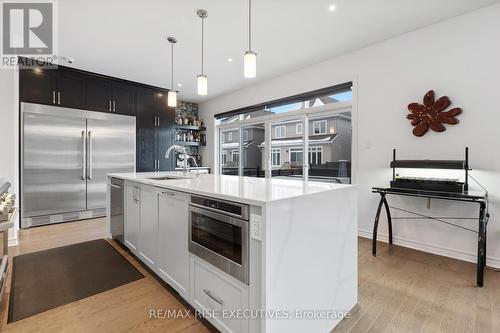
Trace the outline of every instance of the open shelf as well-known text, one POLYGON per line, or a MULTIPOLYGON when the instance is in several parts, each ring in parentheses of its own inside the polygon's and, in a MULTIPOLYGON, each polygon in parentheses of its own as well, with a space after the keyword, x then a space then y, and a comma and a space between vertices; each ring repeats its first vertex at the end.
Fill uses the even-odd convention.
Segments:
POLYGON ((184 146, 205 146, 206 144, 201 142, 197 142, 183 141, 175 141, 174 144, 184 146))
POLYGON ((173 126, 177 129, 186 130, 201 131, 205 131, 206 129, 205 127, 201 127, 190 125, 184 125, 176 124, 173 126))

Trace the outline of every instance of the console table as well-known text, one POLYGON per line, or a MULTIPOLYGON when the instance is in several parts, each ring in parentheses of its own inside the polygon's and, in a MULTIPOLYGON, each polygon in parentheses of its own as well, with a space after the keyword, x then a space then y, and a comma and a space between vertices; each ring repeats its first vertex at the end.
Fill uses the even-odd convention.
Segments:
POLYGON ((376 257, 376 252, 377 232, 382 205, 384 205, 387 215, 389 234, 389 244, 393 244, 392 235, 392 220, 401 219, 428 219, 432 220, 475 233, 478 235, 477 266, 477 287, 483 287, 483 281, 484 269, 486 265, 486 244, 487 228, 489 217, 487 202, 488 198, 486 192, 466 192, 462 193, 444 192, 428 191, 413 189, 386 188, 374 187, 371 193, 377 193, 381 196, 375 217, 372 242, 372 255, 376 257), (391 206, 390 207, 387 201, 386 195, 394 195, 410 197, 418 197, 432 199, 477 203, 479 206, 479 214, 478 218, 468 218, 460 217, 456 218, 450 217, 433 217, 403 209, 391 206), (478 220, 478 231, 446 221, 451 219, 472 220, 478 220), (415 215, 411 217, 401 217, 395 218, 391 217, 390 208, 415 215))

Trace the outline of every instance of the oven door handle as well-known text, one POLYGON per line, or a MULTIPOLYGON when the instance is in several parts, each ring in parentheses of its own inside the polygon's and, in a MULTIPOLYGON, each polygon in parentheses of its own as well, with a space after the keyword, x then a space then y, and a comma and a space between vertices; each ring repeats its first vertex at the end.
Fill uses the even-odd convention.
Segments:
POLYGON ((248 221, 243 220, 232 217, 224 214, 218 213, 208 209, 203 208, 199 208, 192 205, 190 205, 189 210, 190 208, 190 212, 199 214, 221 222, 227 223, 233 225, 240 227, 243 227, 248 224, 248 221))

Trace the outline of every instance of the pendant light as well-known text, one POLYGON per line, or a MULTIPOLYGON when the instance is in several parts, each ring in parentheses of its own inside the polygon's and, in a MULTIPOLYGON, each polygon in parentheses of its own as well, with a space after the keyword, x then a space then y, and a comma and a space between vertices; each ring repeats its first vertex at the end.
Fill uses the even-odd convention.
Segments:
POLYGON ((256 77, 256 68, 257 54, 251 50, 251 44, 251 1, 253 0, 249 0, 249 47, 248 51, 245 52, 244 57, 244 77, 248 78, 252 78, 256 77))
POLYGON ((168 95, 168 101, 167 103, 169 107, 177 107, 177 91, 174 90, 174 44, 177 43, 177 39, 174 37, 168 37, 167 39, 171 44, 171 90, 169 90, 168 95))
POLYGON ((197 75, 197 91, 198 95, 207 95, 208 85, 208 80, 206 75, 204 75, 204 19, 208 17, 208 13, 205 9, 200 9, 197 11, 197 15, 201 18, 202 22, 201 54, 201 75, 197 75))

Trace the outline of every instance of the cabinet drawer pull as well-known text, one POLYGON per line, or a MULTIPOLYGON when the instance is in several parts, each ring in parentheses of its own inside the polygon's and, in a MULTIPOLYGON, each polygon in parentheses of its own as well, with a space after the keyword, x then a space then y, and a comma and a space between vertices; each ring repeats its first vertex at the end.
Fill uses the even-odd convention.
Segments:
POLYGON ((110 99, 109 102, 109 109, 107 110, 112 111, 112 104, 110 99))
POLYGON ((58 94, 58 105, 62 104, 61 103, 61 94, 58 90, 57 96, 58 94))
POLYGON ((57 104, 56 103, 55 91, 52 91, 53 103, 53 104, 57 104))
POLYGON ((113 100, 113 112, 116 112, 116 102, 117 101, 113 100))
POLYGON ((222 306, 223 304, 223 300, 213 295, 211 291, 206 289, 203 289, 203 290, 207 296, 208 296, 220 305, 222 306))

